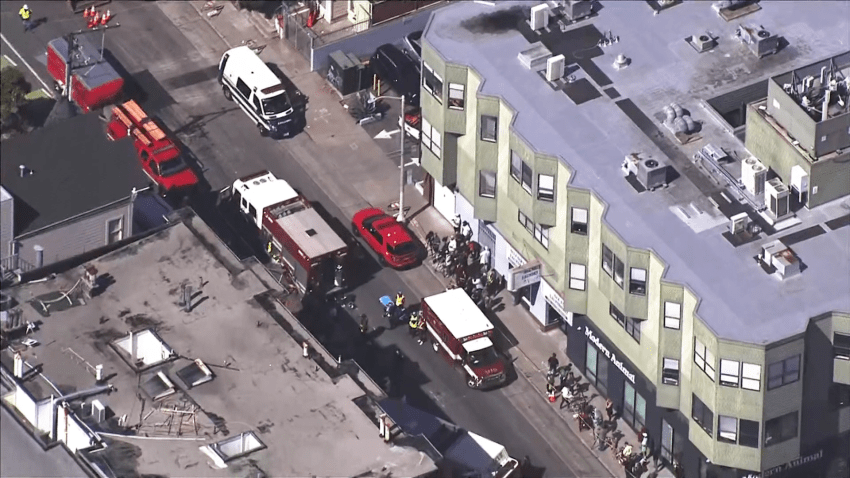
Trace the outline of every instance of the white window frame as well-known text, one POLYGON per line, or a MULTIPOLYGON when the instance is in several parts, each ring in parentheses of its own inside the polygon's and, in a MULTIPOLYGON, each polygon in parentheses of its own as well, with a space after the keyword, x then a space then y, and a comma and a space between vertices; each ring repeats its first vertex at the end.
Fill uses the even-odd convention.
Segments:
POLYGON ((571 232, 576 234, 587 235, 588 225, 588 210, 584 208, 572 207, 571 210, 571 232), (584 226, 584 232, 577 231, 576 225, 580 226, 584 226))
POLYGON ((613 277, 613 273, 614 255, 613 251, 604 244, 602 244, 602 268, 605 273, 611 277, 613 277), (606 262, 606 250, 610 256, 610 262, 606 262))
POLYGON ((518 222, 529 232, 533 234, 534 228, 534 223, 529 216, 524 213, 520 210, 518 210, 518 222))
POLYGON ((679 380, 680 369, 679 367, 680 363, 678 359, 664 357, 662 364, 662 383, 669 385, 673 385, 678 386, 679 380), (664 377, 664 371, 676 371, 676 376, 675 381, 671 378, 664 377))
POLYGON ((738 418, 722 415, 718 415, 718 441, 727 441, 733 443, 737 443, 738 431, 738 418), (728 430, 731 424, 732 430, 728 430))
POLYGON ((480 127, 479 136, 482 141, 494 143, 498 141, 499 130, 498 123, 498 116, 482 114, 480 117, 480 127), (493 136, 493 138, 485 137, 485 119, 489 120, 492 119, 495 126, 493 136))
POLYGON ((646 295, 647 286, 646 283, 647 270, 643 268, 631 267, 630 270, 630 287, 629 293, 636 295, 646 295), (633 282, 637 283, 642 283, 642 291, 638 291, 637 289, 632 287, 633 282))
POLYGON ((715 368, 716 358, 711 350, 706 346, 706 353, 705 357, 706 363, 705 373, 710 377, 713 382, 716 378, 716 372, 715 368))
POLYGON ((442 91, 436 92, 428 85, 426 80, 428 76, 424 73, 428 72, 434 76, 440 83, 443 88, 445 83, 442 77, 433 70, 428 64, 423 62, 424 68, 425 71, 422 76, 422 82, 423 88, 441 103, 443 102, 442 91))
POLYGON ((423 117, 421 121, 421 138, 422 146, 432 152, 437 158, 441 158, 441 133, 434 128, 428 120, 423 117))
POLYGON ((762 366, 757 364, 743 363, 741 375, 742 376, 741 387, 747 390, 760 391, 761 371, 762 366))
POLYGON ((614 280, 617 285, 622 289, 624 286, 624 281, 625 265, 621 259, 615 254, 613 254, 613 262, 614 280))
POLYGON ((550 227, 535 223, 533 236, 547 251, 549 248, 549 231, 550 227))
POLYGON ((479 196, 486 198, 495 198, 497 185, 497 176, 496 171, 481 169, 479 172, 479 196), (492 176, 492 193, 486 192, 485 194, 484 187, 486 183, 485 178, 488 176, 492 176))
POLYGON ((679 330, 681 326, 682 304, 675 302, 665 301, 664 306, 664 328, 679 330))
POLYGON ((586 265, 582 264, 574 263, 570 263, 570 280, 569 285, 570 289, 584 291, 586 286, 586 265))
POLYGON ((106 220, 106 244, 113 244, 119 242, 124 239, 124 216, 114 218, 106 220), (117 229, 113 232, 112 224, 117 223, 117 229), (113 240, 113 234, 117 234, 117 239, 113 240))
POLYGON ((734 360, 720 359, 720 384, 726 386, 738 388, 740 381, 740 362, 734 360))
POLYGON ((555 175, 538 174, 537 200, 540 200, 550 202, 554 202, 555 198, 555 175))
POLYGON ((700 368, 713 382, 715 379, 715 358, 710 349, 697 338, 694 338, 694 361, 698 368, 700 368))
POLYGON ((448 98, 448 105, 449 109, 464 111, 465 103, 465 85, 457 83, 449 83, 448 98), (459 100, 459 107, 455 104, 459 100))

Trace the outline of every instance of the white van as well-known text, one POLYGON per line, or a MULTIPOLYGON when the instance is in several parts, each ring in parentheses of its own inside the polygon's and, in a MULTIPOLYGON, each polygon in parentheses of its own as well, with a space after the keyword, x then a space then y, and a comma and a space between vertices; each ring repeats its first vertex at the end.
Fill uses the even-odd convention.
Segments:
POLYGON ((283 73, 275 74, 249 46, 240 46, 225 52, 220 61, 218 78, 226 98, 237 103, 241 108, 255 123, 263 136, 268 135, 278 137, 289 136, 299 131, 305 126, 307 98, 283 73))

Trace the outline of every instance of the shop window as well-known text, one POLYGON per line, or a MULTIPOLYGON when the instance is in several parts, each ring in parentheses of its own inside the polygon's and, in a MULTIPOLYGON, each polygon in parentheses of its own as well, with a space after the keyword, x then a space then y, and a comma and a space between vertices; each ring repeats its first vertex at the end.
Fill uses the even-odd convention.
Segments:
POLYGON ((536 224, 534 228, 534 236, 535 240, 543 246, 547 251, 549 248, 549 233, 550 227, 536 224))
POLYGON ((674 433, 673 428, 666 420, 662 419, 661 446, 661 458, 669 463, 673 461, 674 433))
POLYGON ((640 268, 630 268, 630 282, 629 293, 637 295, 646 295, 646 269, 640 268))
POLYGON ((450 109, 460 110, 464 110, 464 94, 465 86, 462 84, 453 83, 449 83, 449 98, 448 105, 450 109))
POLYGON ((496 142, 497 140, 498 118, 495 116, 483 115, 479 118, 481 118, 480 128, 481 128, 480 134, 481 136, 481 140, 489 142, 496 142))
POLYGON ((713 353, 709 350, 706 347, 700 340, 695 338, 694 341, 694 361, 698 368, 704 371, 709 378, 713 381, 715 380, 715 365, 713 353))
POLYGON ((720 381, 721 385, 733 387, 738 387, 740 378, 740 362, 736 361, 721 359, 720 362, 720 381))
POLYGON ((588 230, 588 213, 587 209, 573 207, 571 211, 571 233, 586 235, 588 230))
POLYGON ((553 202, 555 197, 554 184, 554 176, 541 174, 538 177, 538 199, 544 201, 553 202))
POLYGON ((494 198, 496 191, 496 172, 487 170, 479 170, 479 196, 487 198, 494 198))
POLYGON ((662 377, 662 383, 669 385, 679 385, 679 359, 667 358, 663 358, 662 377))
POLYGON ((518 211, 518 221, 524 228, 530 232, 533 232, 534 224, 529 217, 522 212, 523 211, 518 211))
POLYGON ((613 258, 614 264, 614 279, 616 284, 621 288, 623 288, 624 282, 624 264, 615 254, 613 258))
POLYGON ((833 350, 835 358, 838 358, 846 360, 850 360, 850 335, 839 333, 834 333, 833 342, 833 350))
POLYGON ((626 320, 625 316, 613 303, 609 303, 609 313, 617 322, 621 327, 625 328, 626 320))
POLYGON ((709 436, 713 436, 713 412, 694 394, 692 394, 692 418, 709 436))
POLYGON ((423 83, 424 89, 432 95, 438 102, 442 103, 443 101, 442 95, 443 91, 443 80, 428 64, 424 64, 423 79, 423 83))
POLYGON ((678 330, 680 329, 681 317, 681 304, 673 302, 664 302, 664 327, 678 330))
POLYGON ((759 421, 754 421, 741 419, 739 422, 739 445, 755 448, 759 448, 759 421))
POLYGON ((742 380, 741 384, 742 388, 749 390, 758 391, 760 390, 761 371, 761 367, 760 365, 744 363, 742 367, 742 380))
POLYGON ((798 411, 795 411, 766 421, 764 429, 764 446, 768 447, 797 437, 798 429, 798 411))
POLYGON ((604 272, 613 278, 613 261, 614 257, 613 253, 607 246, 603 244, 602 247, 602 268, 604 272))
POLYGON ((569 285, 570 289, 577 290, 585 290, 586 282, 586 266, 582 264, 570 263, 570 280, 569 285))
POLYGON ((767 388, 770 390, 785 385, 796 382, 799 378, 800 362, 800 355, 795 355, 784 360, 773 363, 768 366, 768 381, 767 388))
POLYGON ((734 417, 719 415, 718 418, 718 435, 717 437, 718 441, 728 443, 737 443, 738 430, 738 420, 734 417))
POLYGON ((623 412, 622 416, 625 421, 636 430, 638 430, 645 425, 646 407, 646 403, 645 398, 635 391, 634 387, 627 381, 624 388, 624 399, 623 412))

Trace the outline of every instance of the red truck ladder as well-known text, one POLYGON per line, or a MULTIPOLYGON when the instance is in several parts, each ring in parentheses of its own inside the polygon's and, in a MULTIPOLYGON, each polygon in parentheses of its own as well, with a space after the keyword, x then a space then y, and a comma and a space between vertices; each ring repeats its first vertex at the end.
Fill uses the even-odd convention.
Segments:
POLYGON ((166 135, 160 128, 140 107, 135 101, 131 100, 121 105, 112 108, 114 116, 131 130, 138 140, 149 146, 155 141, 160 141, 166 139, 166 135))

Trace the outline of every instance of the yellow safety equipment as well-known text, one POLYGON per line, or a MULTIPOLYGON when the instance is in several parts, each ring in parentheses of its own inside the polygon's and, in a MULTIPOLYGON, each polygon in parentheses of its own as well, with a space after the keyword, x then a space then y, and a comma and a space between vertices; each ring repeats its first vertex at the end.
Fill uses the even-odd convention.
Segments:
POLYGON ((402 307, 404 304, 405 299, 404 295, 399 294, 399 295, 396 296, 395 305, 398 307, 402 307))
POLYGON ((20 17, 24 20, 28 20, 30 17, 32 12, 29 9, 22 7, 19 12, 20 17))
POLYGON ((270 253, 271 253, 272 249, 272 244, 270 241, 267 245, 267 252, 270 253))
POLYGON ((419 326, 419 319, 420 321, 418 314, 411 314, 409 321, 409 327, 412 329, 417 329, 419 326))

